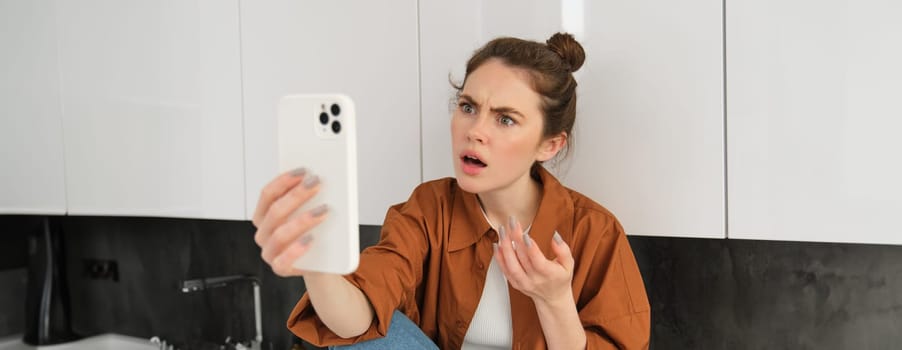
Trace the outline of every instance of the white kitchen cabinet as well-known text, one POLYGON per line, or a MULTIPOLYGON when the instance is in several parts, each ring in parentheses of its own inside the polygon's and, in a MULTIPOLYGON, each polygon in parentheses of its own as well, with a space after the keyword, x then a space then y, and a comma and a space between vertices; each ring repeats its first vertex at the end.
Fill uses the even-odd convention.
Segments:
POLYGON ((564 184, 584 193, 605 206, 618 216, 629 234, 641 235, 725 238, 722 6, 720 1, 694 1, 675 3, 644 1, 500 1, 484 2, 471 0, 451 3, 420 2, 420 34, 422 77, 423 171, 425 180, 453 175, 449 130, 450 106, 453 90, 448 83, 449 72, 457 81, 462 80, 467 58, 482 44, 499 35, 516 36, 543 42, 555 32, 563 30, 574 33, 587 52, 587 61, 577 74, 579 100, 577 120, 574 132, 575 146, 570 158, 554 170, 564 184))
POLYGON ((55 9, 51 1, 1 1, 0 6, 0 93, 0 171, 0 214, 39 214, 54 215, 65 214, 66 202, 64 180, 63 139, 61 123, 60 86, 57 64, 55 9))
POLYGON ((247 185, 247 219, 252 218, 262 187, 278 175, 276 115, 278 101, 281 96, 300 93, 344 93, 354 100, 357 112, 358 144, 359 211, 361 224, 381 225, 389 206, 406 200, 414 188, 421 182, 418 67, 417 4, 416 0, 390 1, 291 1, 241 2, 244 117, 247 185))
POLYGON ((902 3, 886 1, 730 1, 726 2, 727 40, 727 65, 729 224, 729 237, 752 239, 902 244, 902 230, 897 219, 902 211, 902 140, 898 134, 902 127, 902 82, 902 41, 899 34, 902 30, 902 3))
POLYGON ((238 1, 188 0, 125 2, 93 1, 55 1, 65 156, 68 213, 74 215, 161 216, 240 220, 244 218, 244 174, 238 1))

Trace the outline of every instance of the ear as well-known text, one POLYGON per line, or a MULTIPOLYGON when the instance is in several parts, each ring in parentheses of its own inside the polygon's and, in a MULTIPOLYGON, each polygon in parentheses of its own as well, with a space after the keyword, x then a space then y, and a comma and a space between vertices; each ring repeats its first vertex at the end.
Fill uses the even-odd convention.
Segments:
POLYGON ((540 144, 536 156, 537 161, 543 162, 553 158, 556 154, 566 146, 568 137, 566 132, 561 132, 561 133, 544 140, 540 144))

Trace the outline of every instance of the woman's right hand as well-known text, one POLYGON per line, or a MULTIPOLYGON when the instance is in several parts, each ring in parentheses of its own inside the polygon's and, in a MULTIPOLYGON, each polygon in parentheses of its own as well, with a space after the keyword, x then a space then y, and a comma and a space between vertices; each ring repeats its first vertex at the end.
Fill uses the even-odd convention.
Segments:
POLYGON ((270 265, 275 274, 283 277, 304 275, 304 271, 295 268, 291 265, 308 250, 313 237, 305 234, 325 219, 327 207, 323 205, 294 215, 295 211, 314 196, 320 189, 318 177, 301 168, 281 174, 265 186, 261 193, 252 221, 257 230, 254 238, 256 243, 262 250, 261 255, 264 261, 270 265))

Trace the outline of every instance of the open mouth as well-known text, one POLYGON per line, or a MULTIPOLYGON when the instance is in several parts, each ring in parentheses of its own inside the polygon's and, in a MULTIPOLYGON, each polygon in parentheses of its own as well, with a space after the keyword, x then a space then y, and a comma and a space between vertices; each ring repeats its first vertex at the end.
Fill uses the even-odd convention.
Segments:
POLYGON ((487 166, 486 164, 479 159, 474 156, 470 155, 467 155, 462 157, 463 162, 466 164, 479 167, 483 167, 487 166))

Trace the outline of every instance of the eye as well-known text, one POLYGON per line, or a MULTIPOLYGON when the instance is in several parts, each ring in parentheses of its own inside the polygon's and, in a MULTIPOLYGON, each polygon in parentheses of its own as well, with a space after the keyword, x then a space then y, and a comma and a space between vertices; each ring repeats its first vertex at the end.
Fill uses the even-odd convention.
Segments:
POLYGON ((516 124, 516 121, 512 118, 506 115, 500 115, 498 120, 500 121, 498 122, 505 126, 512 126, 516 124))
POLYGON ((475 114, 476 112, 474 107, 468 103, 462 101, 459 105, 460 110, 467 114, 475 114))

